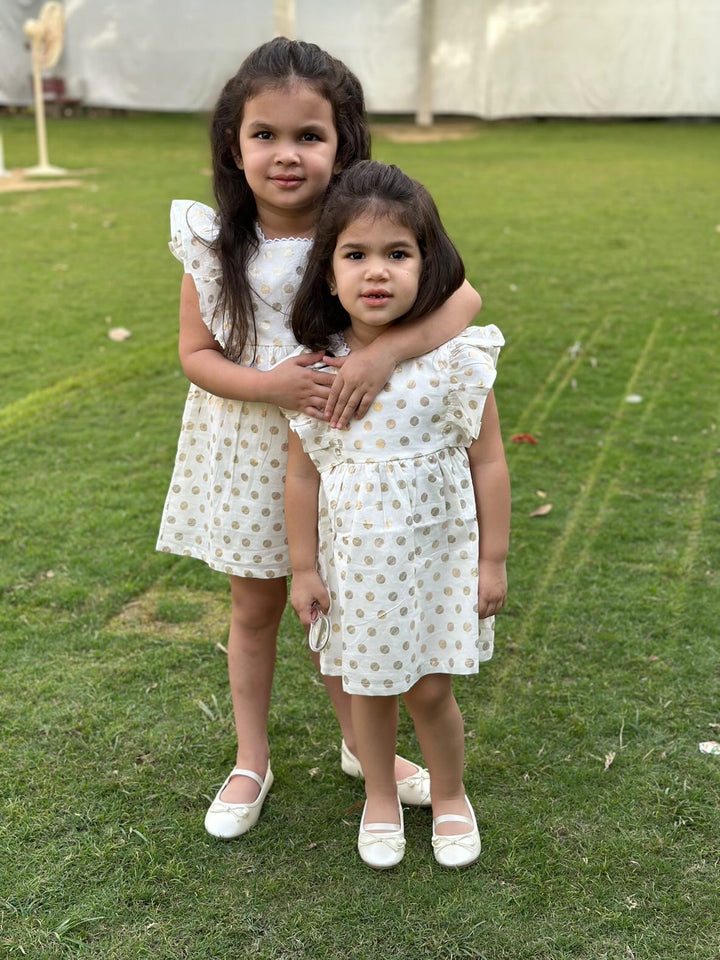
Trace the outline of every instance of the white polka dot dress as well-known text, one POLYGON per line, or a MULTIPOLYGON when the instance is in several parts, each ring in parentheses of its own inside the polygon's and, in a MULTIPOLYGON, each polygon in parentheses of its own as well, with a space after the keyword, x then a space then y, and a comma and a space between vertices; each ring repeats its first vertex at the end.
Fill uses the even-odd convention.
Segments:
POLYGON ((484 401, 495 380, 497 356, 504 340, 497 326, 474 327, 429 354, 400 364, 365 418, 341 432, 303 415, 292 415, 291 425, 320 473, 319 512, 319 570, 331 596, 331 639, 321 654, 322 673, 341 676, 344 690, 350 694, 393 695, 409 690, 423 675, 434 673, 465 675, 476 673, 480 662, 490 659, 493 651, 494 617, 478 622, 478 526, 467 448, 479 434, 484 401))
MULTIPOLYGON (((287 421, 276 406, 218 398, 191 383, 185 406, 175 465, 163 513, 157 546, 160 551, 198 558, 214 569, 242 577, 277 578, 290 573, 284 518, 284 481, 287 453, 287 421)), ((257 345, 248 347, 240 361, 267 370, 298 349, 289 324, 288 312, 303 273, 311 243, 308 239, 265 240, 261 235, 259 251, 248 267, 254 291, 257 345)), ((172 202, 170 249, 195 281, 203 319, 221 346, 227 342, 228 326, 225 317, 212 318, 221 276, 219 261, 204 241, 212 240, 217 230, 214 210, 202 204, 185 200, 172 202)))

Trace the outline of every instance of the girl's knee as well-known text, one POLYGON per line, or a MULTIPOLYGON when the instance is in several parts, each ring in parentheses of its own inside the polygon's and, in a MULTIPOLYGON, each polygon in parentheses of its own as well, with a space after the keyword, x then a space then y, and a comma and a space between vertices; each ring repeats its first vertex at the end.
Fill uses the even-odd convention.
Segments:
POLYGON ((235 625, 245 630, 262 630, 272 626, 278 626, 286 604, 287 593, 285 580, 262 581, 231 577, 232 620, 235 625))
POLYGON ((440 674, 430 674, 420 679, 404 696, 404 700, 411 714, 418 712, 426 713, 430 712, 435 713, 453 699, 452 682, 450 675, 440 674))

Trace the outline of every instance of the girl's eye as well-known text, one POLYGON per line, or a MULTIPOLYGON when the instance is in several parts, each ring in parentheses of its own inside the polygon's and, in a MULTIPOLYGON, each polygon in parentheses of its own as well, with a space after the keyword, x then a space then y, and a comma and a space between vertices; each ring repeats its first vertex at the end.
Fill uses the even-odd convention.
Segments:
POLYGON ((315 133, 307 132, 301 135, 301 141, 306 142, 315 142, 320 140, 320 137, 315 133))
POLYGON ((255 135, 257 139, 264 140, 269 140, 272 138, 272 134, 268 131, 258 131, 255 135))
POLYGON ((352 260, 363 260, 363 253, 359 251, 354 251, 347 254, 347 259, 352 260))
POLYGON ((408 255, 405 251, 400 250, 396 250, 390 254, 390 258, 396 260, 401 260, 405 259, 408 255))

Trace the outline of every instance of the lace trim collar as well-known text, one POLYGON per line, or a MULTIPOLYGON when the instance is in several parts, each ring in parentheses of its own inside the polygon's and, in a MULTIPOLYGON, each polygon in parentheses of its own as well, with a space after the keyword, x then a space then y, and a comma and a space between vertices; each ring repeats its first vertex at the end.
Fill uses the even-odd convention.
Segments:
POLYGON ((256 231, 261 242, 266 243, 302 242, 307 243, 312 243, 314 238, 308 237, 293 237, 271 238, 266 238, 258 221, 255 224, 256 231))

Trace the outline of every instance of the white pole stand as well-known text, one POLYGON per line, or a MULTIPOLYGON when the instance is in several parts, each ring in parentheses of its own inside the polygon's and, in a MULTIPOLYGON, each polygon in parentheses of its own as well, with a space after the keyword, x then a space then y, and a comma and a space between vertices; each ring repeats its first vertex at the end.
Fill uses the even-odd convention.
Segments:
POLYGON ((4 162, 4 153, 2 135, 0 135, 0 177, 6 177, 10 176, 10 172, 5 169, 4 162))
POLYGON ((26 176, 31 177, 56 176, 66 174, 66 170, 50 164, 48 158, 44 103, 42 84, 39 44, 33 39, 32 45, 33 61, 33 78, 39 160, 39 164, 24 171, 26 176))

